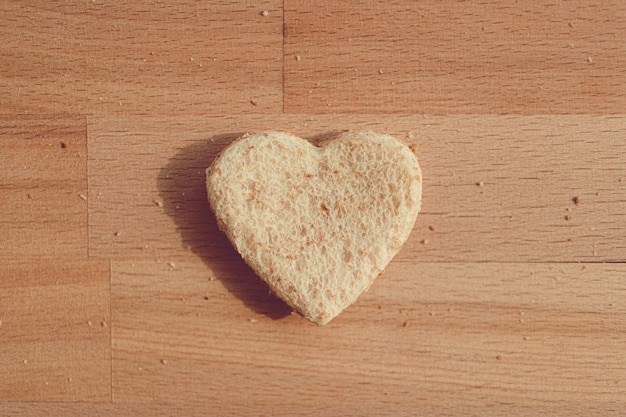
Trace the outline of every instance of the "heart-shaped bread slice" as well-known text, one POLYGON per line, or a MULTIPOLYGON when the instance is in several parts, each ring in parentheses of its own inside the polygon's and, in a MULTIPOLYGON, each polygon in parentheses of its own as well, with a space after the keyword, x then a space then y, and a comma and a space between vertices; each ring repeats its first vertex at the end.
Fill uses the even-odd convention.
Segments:
POLYGON ((319 324, 328 323, 367 290, 408 238, 421 206, 421 172, 416 157, 407 145, 390 136, 368 132, 347 132, 316 147, 306 140, 283 133, 268 132, 243 136, 223 150, 206 172, 208 199, 220 227, 249 266, 267 283, 271 290, 307 319, 319 324))

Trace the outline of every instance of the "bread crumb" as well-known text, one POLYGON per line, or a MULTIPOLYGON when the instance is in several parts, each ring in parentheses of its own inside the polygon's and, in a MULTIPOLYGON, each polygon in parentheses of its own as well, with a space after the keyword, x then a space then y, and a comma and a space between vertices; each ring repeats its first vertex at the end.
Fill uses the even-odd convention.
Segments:
POLYGON ((25 358, 23 361, 24 364, 27 364, 28 362, 27 358, 26 360, 25 358))
POLYGON ((436 230, 434 226, 430 225, 432 226, 429 226, 429 230, 434 232, 436 230))
POLYGON ((33 197, 31 193, 28 193, 27 196, 28 199, 32 199, 33 197))
POLYGON ((60 142, 60 147, 63 149, 67 148, 67 144, 64 142, 60 142))
POLYGON ((165 364, 164 365, 168 363, 169 362, 165 359, 161 359, 161 364, 165 364))
POLYGON ((382 305, 380 304, 376 307, 380 310, 382 310, 382 305))
POLYGON ((48 385, 49 383, 50 382, 46 381, 45 380, 44 385, 48 385))
POLYGON ((410 321, 409 320, 406 320, 405 322, 404 320, 403 327, 408 327, 410 325, 410 321))
POLYGON ((258 102, 254 100, 250 100, 250 104, 254 106, 257 106, 258 104, 258 102))
POLYGON ((168 266, 172 267, 170 268, 175 268, 175 263, 173 262, 168 262, 168 266))
POLYGON ((257 323, 258 321, 257 319, 251 318, 249 320, 250 323, 257 323))
POLYGON ((154 203, 159 207, 163 207, 164 205, 162 201, 158 200, 154 200, 154 203))
POLYGON ((378 70, 379 75, 380 74, 383 74, 384 72, 382 68, 378 70))
POLYGON ((108 325, 106 321, 104 319, 102 322, 101 320, 101 324, 100 322, 102 328, 104 328, 108 327, 108 325))
POLYGON ((260 15, 264 17, 267 17, 269 15, 269 11, 268 10, 264 10, 260 12, 260 15))
POLYGON ((501 361, 502 360, 502 356, 501 355, 497 355, 496 358, 496 360, 501 361))
POLYGON ((90 325, 90 328, 93 324, 92 321, 88 321, 87 323, 89 327, 90 325))
POLYGON ((433 312, 429 312, 430 317, 431 316, 435 316, 435 313, 433 312))
POLYGON ((425 245, 429 243, 428 239, 425 239, 421 240, 421 243, 425 245))
POLYGON ((79 194, 79 197, 83 200, 87 200, 87 197, 83 194, 79 194))
POLYGON ((588 58, 587 56, 587 60, 589 63, 593 63, 593 60, 591 56, 589 56, 588 58))
POLYGON ((114 236, 120 236, 121 232, 117 231, 115 233, 114 231, 114 236))
POLYGON ((572 198, 572 202, 576 205, 578 205, 580 201, 578 196, 576 196, 572 198))
POLYGON ((295 57, 296 61, 301 61, 301 56, 300 55, 296 55, 295 57))
POLYGON ((417 152, 419 148, 419 144, 415 143, 410 145, 409 148, 413 154, 417 154, 417 152))
POLYGON ((478 182, 475 184, 480 187, 483 187, 484 186, 484 182, 482 181, 478 182))
POLYGON ((68 382, 72 382, 74 380, 70 377, 68 377, 67 380, 68 382))
POLYGON ((570 219, 572 218, 571 215, 567 214, 569 215, 565 215, 564 218, 566 221, 572 220, 570 219))

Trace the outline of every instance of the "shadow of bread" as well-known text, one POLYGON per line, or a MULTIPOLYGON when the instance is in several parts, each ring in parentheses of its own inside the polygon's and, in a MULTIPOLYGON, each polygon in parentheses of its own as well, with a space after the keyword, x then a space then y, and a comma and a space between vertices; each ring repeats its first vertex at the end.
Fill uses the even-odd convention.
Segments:
POLYGON ((215 276, 230 292, 241 300, 249 308, 257 313, 262 314, 274 319, 280 319, 290 314, 292 309, 271 293, 267 287, 248 266, 234 249, 226 237, 218 228, 216 220, 207 200, 205 181, 205 170, 220 152, 243 133, 228 133, 214 136, 205 141, 199 142, 180 150, 159 172, 157 180, 157 188, 162 199, 165 213, 173 219, 182 240, 182 244, 192 250, 211 270, 215 276))

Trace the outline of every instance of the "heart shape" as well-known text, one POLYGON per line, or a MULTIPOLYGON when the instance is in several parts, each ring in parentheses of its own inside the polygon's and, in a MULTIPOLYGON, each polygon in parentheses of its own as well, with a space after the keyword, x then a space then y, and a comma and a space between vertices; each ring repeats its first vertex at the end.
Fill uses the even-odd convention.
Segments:
POLYGON ((279 297, 306 318, 318 324, 326 324, 365 292, 407 240, 421 206, 421 171, 416 157, 407 145, 390 136, 367 132, 349 132, 316 146, 301 138, 277 132, 241 136, 225 149, 207 170, 207 195, 219 226, 242 257, 279 297))

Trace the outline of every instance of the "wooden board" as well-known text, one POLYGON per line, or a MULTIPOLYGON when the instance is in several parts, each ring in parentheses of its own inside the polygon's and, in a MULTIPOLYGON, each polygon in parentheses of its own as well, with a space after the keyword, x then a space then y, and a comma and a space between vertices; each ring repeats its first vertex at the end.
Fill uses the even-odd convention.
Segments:
POLYGON ((0 200, 0 416, 335 415, 504 415, 621 416, 626 414, 626 46, 626 10, 622 1, 416 2, 245 1, 211 2, 34 1, 0 4, 0 200), (241 132, 285 129, 315 142, 347 129, 381 131, 415 144, 424 174, 424 208, 406 245, 368 292, 330 324, 321 328, 302 319, 270 293, 219 232, 205 199, 204 168, 241 132))

